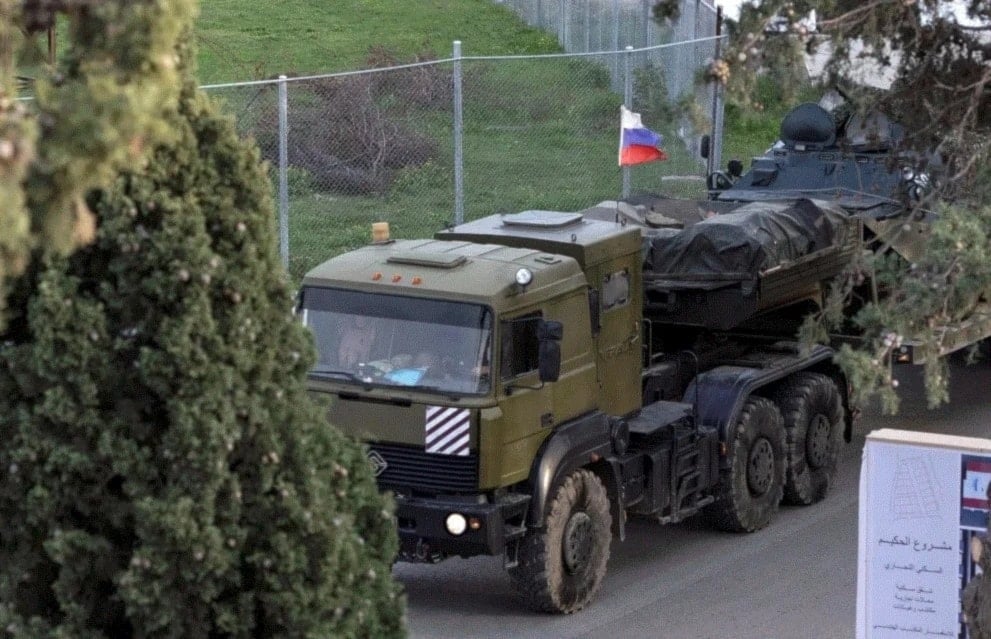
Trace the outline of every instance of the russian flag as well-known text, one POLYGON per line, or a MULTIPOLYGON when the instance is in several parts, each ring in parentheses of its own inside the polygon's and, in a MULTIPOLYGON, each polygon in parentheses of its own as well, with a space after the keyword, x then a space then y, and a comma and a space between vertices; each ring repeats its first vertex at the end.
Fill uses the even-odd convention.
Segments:
POLYGON ((619 166, 630 166, 655 161, 661 161, 669 159, 661 147, 663 143, 663 136, 643 126, 640 115, 629 110, 621 104, 621 130, 619 154, 619 166))

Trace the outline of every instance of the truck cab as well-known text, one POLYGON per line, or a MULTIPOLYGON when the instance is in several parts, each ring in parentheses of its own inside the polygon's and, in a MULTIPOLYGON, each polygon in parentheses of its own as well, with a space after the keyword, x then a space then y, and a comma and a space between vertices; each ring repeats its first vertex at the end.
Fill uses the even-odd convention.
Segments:
POLYGON ((530 495, 513 490, 530 479, 538 452, 554 428, 591 414, 626 414, 640 407, 639 297, 630 293, 638 286, 639 232, 600 222, 555 219, 551 226, 539 213, 494 217, 439 236, 445 239, 386 241, 331 259, 307 274, 301 292, 300 317, 314 334, 319 360, 309 375, 311 392, 334 396, 327 413, 329 421, 366 444, 381 487, 395 493, 404 557, 424 559, 450 555, 496 554, 521 533, 530 495), (454 538, 445 531, 445 518, 455 510, 464 517, 468 529, 454 538), (509 241, 508 232, 530 234, 530 243, 509 241), (598 291, 589 286, 588 275, 598 279, 598 291), (439 500, 446 502, 436 513, 433 505, 439 500))

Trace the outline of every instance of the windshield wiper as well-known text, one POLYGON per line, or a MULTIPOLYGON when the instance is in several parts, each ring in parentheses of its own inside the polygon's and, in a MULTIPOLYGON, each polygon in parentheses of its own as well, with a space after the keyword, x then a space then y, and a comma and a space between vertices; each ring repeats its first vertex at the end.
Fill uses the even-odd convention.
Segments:
POLYGON ((435 393, 443 395, 452 400, 460 400, 462 395, 454 393, 449 389, 434 385, 427 385, 417 384, 415 385, 404 385, 396 387, 405 390, 409 390, 435 393))
MULTIPOLYGON (((365 378, 351 371, 336 368, 329 366, 322 367, 318 365, 309 371, 308 375, 321 376, 340 376, 362 386, 366 389, 371 389, 374 385, 371 379, 365 378)), ((444 395, 453 400, 457 400, 461 399, 461 394, 453 393, 449 390, 436 385, 414 384, 395 384, 391 383, 386 385, 389 388, 395 390, 429 392, 444 395)))
POLYGON ((354 372, 342 369, 338 369, 331 367, 318 365, 309 371, 308 375, 327 376, 341 376, 355 383, 363 385, 367 388, 371 387, 370 380, 361 377, 354 372))

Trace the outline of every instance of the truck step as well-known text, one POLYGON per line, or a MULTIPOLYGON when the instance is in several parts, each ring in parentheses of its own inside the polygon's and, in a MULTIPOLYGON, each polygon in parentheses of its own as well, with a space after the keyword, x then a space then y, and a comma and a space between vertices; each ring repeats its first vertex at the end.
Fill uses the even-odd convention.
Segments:
POLYGON ((506 543, 503 558, 504 569, 508 570, 517 567, 519 563, 519 548, 525 533, 527 529, 525 525, 517 526, 509 524, 504 524, 503 529, 506 543))
POLYGON ((684 403, 665 401, 659 401, 648 405, 642 408, 639 414, 628 421, 629 429, 632 435, 648 436, 659 433, 663 433, 665 428, 669 429, 670 425, 679 422, 692 415, 693 405, 684 403))
POLYGON ((697 511, 701 493, 706 487, 702 479, 702 474, 700 470, 702 450, 697 439, 692 439, 680 443, 674 464, 674 475, 672 483, 674 490, 671 512, 676 515, 689 511, 697 511))
POLYGON ((708 496, 698 500, 692 507, 679 510, 674 512, 670 515, 666 516, 659 516, 655 518, 660 524, 677 523, 694 515, 703 508, 711 503, 716 499, 712 496, 708 496))
POLYGON ((677 479, 697 472, 699 466, 700 452, 698 445, 694 442, 687 445, 687 449, 678 451, 674 466, 677 479))
POLYGON ((500 503, 503 507, 503 515, 505 519, 503 525, 503 536, 506 543, 503 557, 505 569, 515 568, 518 564, 519 547, 527 529, 525 519, 531 496, 523 494, 507 494, 500 497, 500 503))
POLYGON ((522 538, 527 530, 526 526, 521 525, 519 526, 508 524, 504 524, 503 529, 504 538, 507 542, 513 540, 522 538))
POLYGON ((701 489, 701 473, 696 471, 685 475, 678 481, 674 504, 674 510, 677 511, 683 509, 685 503, 695 498, 696 502, 701 489))

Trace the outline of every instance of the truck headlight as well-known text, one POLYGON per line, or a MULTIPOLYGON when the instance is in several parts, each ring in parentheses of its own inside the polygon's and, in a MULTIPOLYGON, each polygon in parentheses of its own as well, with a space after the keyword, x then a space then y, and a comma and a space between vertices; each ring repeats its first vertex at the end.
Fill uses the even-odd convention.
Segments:
POLYGON ((533 278, 533 272, 526 268, 520 268, 515 275, 515 280, 517 284, 523 287, 528 286, 532 282, 533 278))
POLYGON ((458 536, 462 535, 467 528, 467 520, 461 513, 450 513, 445 520, 445 526, 447 530, 451 535, 458 536))

